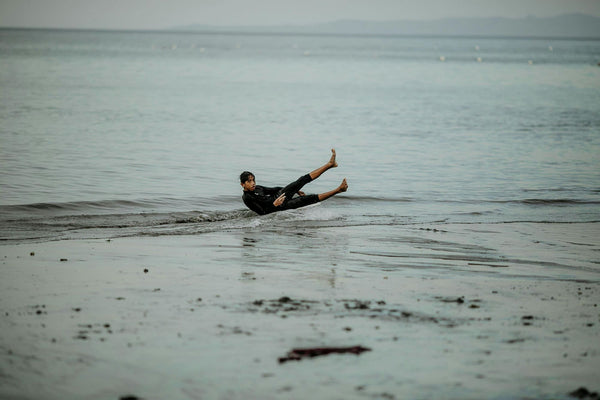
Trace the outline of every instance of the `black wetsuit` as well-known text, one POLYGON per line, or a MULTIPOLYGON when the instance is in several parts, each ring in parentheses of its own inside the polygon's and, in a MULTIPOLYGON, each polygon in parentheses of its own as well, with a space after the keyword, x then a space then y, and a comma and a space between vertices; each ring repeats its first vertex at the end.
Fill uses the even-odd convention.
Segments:
POLYGON ((293 197, 304 185, 312 181, 309 174, 301 177, 297 180, 284 187, 274 187, 272 188, 256 185, 254 191, 244 191, 242 199, 247 207, 252 210, 261 215, 268 214, 273 212, 302 207, 319 202, 318 195, 314 194, 296 197, 293 197), (274 206, 273 203, 281 194, 285 194, 286 198, 281 206, 274 206))

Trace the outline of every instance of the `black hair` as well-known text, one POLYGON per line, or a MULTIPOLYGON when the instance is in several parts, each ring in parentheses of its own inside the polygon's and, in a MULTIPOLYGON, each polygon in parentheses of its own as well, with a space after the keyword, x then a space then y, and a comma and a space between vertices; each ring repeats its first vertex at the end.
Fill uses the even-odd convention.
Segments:
POLYGON ((250 177, 250 176, 255 177, 255 175, 251 172, 247 171, 245 171, 240 174, 240 181, 242 184, 246 182, 250 177))

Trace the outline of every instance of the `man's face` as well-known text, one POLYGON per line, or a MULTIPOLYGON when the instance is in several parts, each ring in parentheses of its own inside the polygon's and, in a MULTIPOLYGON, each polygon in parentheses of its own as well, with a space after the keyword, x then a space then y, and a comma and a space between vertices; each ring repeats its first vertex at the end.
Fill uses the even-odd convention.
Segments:
POLYGON ((243 183, 241 183, 242 188, 243 186, 244 191, 254 191, 256 185, 255 182, 255 177, 252 175, 250 175, 247 180, 243 183))

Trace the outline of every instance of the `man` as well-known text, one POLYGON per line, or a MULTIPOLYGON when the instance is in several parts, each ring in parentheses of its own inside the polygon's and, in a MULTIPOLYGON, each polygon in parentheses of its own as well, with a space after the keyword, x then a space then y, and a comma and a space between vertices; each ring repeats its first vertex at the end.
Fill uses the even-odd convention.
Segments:
POLYGON ((302 207, 322 201, 339 193, 347 191, 348 185, 345 178, 338 187, 330 191, 320 194, 305 195, 300 189, 306 184, 317 178, 328 169, 337 167, 336 156, 335 150, 331 149, 332 154, 330 160, 324 165, 284 187, 274 187, 272 188, 256 185, 254 174, 245 170, 240 176, 241 185, 244 191, 242 199, 247 207, 252 210, 261 215, 267 214, 278 211, 302 207), (293 197, 297 193, 300 197, 293 197))

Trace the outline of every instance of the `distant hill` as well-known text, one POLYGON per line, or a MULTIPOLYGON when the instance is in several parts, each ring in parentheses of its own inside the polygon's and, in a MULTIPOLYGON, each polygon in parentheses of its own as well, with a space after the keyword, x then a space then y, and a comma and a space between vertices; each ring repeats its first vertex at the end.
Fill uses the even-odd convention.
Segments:
POLYGON ((521 37, 553 37, 576 38, 600 38, 600 18, 584 14, 567 14, 559 16, 546 18, 539 18, 531 16, 523 18, 451 18, 428 21, 413 21, 409 20, 387 21, 341 20, 328 23, 305 25, 257 26, 227 26, 193 25, 175 28, 178 30, 214 32, 279 33, 320 34, 395 35, 467 36, 498 36, 521 37))

